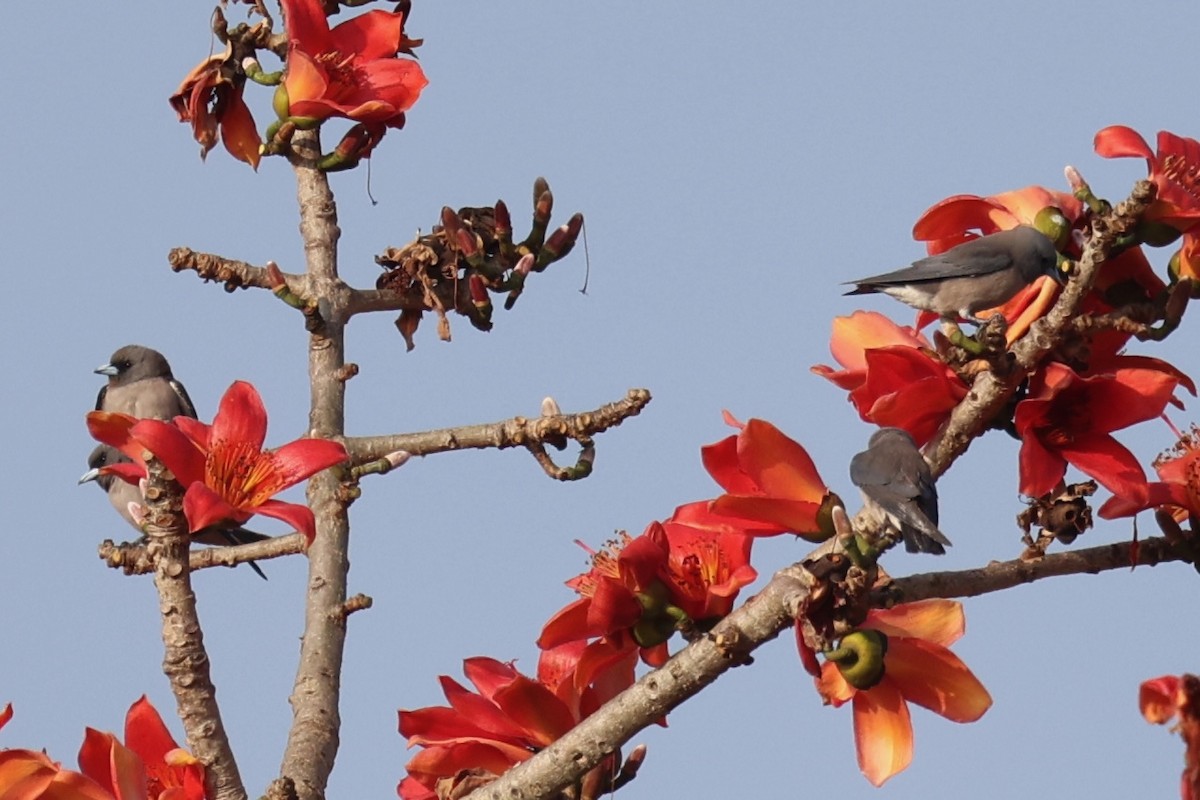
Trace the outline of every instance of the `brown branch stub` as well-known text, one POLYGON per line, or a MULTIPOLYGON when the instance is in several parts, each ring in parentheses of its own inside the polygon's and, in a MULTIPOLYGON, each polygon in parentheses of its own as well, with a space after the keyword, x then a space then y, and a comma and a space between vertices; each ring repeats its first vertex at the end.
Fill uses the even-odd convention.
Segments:
POLYGON ((587 446, 594 436, 620 424, 627 418, 638 415, 652 399, 649 390, 636 388, 629 390, 623 399, 586 412, 545 416, 534 419, 519 417, 493 423, 436 430, 411 434, 359 437, 346 437, 344 441, 351 458, 351 464, 356 465, 382 458, 397 451, 404 451, 414 456, 464 449, 506 448, 572 440, 587 446))
POLYGON ((373 599, 365 594, 357 593, 346 600, 341 607, 339 615, 340 619, 343 623, 352 614, 359 611, 371 608, 373 605, 373 599))
MULTIPOLYGON (((261 561, 306 552, 306 543, 302 534, 293 533, 243 545, 224 547, 196 548, 188 553, 189 569, 193 571, 221 566, 230 567, 251 561, 261 561)), ((123 570, 127 575, 144 574, 152 572, 154 568, 145 545, 140 542, 115 543, 106 539, 99 547, 99 557, 111 568, 123 570)))
MULTIPOLYGON (((200 253, 185 247, 177 247, 168 252, 168 262, 174 272, 179 272, 187 270, 194 271, 202 280, 222 283, 227 291, 232 292, 237 289, 254 287, 271 290, 273 286, 266 268, 208 253, 200 253)), ((284 276, 290 280, 288 285, 298 285, 298 276, 284 276)))
POLYGON ((157 459, 148 458, 145 503, 147 510, 147 556, 153 566, 161 616, 164 647, 163 669, 169 679, 192 754, 205 764, 209 795, 216 800, 245 800, 246 794, 222 721, 209 671, 209 664, 190 580, 189 559, 189 536, 182 510, 182 493, 174 478, 157 459))

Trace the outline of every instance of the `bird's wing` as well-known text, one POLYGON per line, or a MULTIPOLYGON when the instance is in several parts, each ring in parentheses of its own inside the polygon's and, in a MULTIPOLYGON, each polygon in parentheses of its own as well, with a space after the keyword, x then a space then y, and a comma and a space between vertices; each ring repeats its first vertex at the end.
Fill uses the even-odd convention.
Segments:
POLYGON ((100 388, 96 399, 95 410, 103 410, 103 406, 106 396, 108 386, 105 384, 100 388))
POLYGON ((868 486, 859 487, 864 495, 902 523, 902 531, 907 541, 911 533, 903 528, 909 528, 944 546, 952 545, 949 540, 913 501, 913 498, 884 486, 868 486))
POLYGON ((182 415, 195 419, 198 417, 195 408, 182 383, 172 378, 168 383, 178 396, 182 411, 182 415))
POLYGON ((1001 250, 995 250, 990 252, 975 254, 969 259, 952 258, 944 254, 932 256, 918 260, 908 267, 882 274, 848 281, 847 284, 872 285, 894 285, 911 284, 960 277, 974 277, 994 273, 1012 266, 1012 259, 1010 254, 1001 250))
POLYGON ((865 490, 869 487, 882 487, 891 490, 895 488, 891 485, 899 476, 897 466, 889 455, 877 449, 870 448, 853 456, 850 465, 850 477, 855 486, 865 490))

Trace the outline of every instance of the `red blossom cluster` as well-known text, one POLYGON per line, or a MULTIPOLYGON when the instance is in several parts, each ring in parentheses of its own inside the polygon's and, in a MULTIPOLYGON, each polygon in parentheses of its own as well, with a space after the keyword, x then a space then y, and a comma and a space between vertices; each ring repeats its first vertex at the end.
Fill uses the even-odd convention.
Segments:
MULTIPOLYGON (((1115 495, 1100 511, 1104 517, 1120 516, 1168 503, 1184 505, 1183 470, 1168 468, 1165 484, 1149 484, 1138 458, 1112 436, 1113 432, 1160 416, 1179 388, 1197 393, 1190 378, 1165 361, 1122 353, 1133 336, 1126 328, 1097 326, 1071 334, 1067 343, 1029 375, 1017 402, 990 424, 1009 429, 1022 441, 1019 459, 1020 492, 1036 499, 1062 487, 1068 463, 1088 475, 1115 495)), ((849 392, 849 398, 864 421, 908 430, 920 445, 932 439, 970 389, 974 366, 955 361, 912 328, 900 326, 875 312, 858 311, 834 321, 831 349, 841 369, 818 365, 812 370, 849 392)), ((1142 246, 1163 246, 1184 237, 1167 276, 1170 282, 1198 276, 1195 239, 1200 221, 1200 142, 1161 132, 1156 153, 1131 129, 1115 125, 1097 133, 1094 149, 1103 157, 1136 156, 1145 158, 1158 194, 1131 238, 1103 263, 1080 311, 1096 317, 1135 304, 1163 304, 1170 285, 1152 269, 1142 246)), ((1035 186, 990 196, 956 195, 933 205, 914 225, 914 237, 927 242, 929 253, 939 253, 972 238, 1024 225, 1036 226, 1053 239, 1064 257, 1077 260, 1090 212, 1105 205, 1076 177, 1075 195, 1035 186)), ((992 313, 1002 313, 1007 323, 1007 341, 1010 345, 1053 305, 1060 287, 1044 276, 992 313)))
MULTIPOLYGON (((688 638, 707 631, 732 611, 738 592, 758 575, 749 562, 754 537, 791 533, 818 542, 833 536, 831 512, 841 501, 826 487, 806 449, 768 422, 754 418, 743 424, 726 413, 726 421, 740 431, 701 449, 704 466, 725 492, 714 499, 681 505, 668 520, 652 522, 639 537, 624 534, 592 554, 592 568, 566 582, 580 597, 550 617, 537 642, 542 651, 536 680, 522 675, 511 665, 485 658, 467 659, 463 668, 477 691, 471 692, 448 677, 440 679, 450 706, 400 712, 400 731, 410 745, 425 748, 410 761, 398 793, 407 800, 460 796, 541 750, 634 681, 638 660, 656 668, 668 661, 668 642, 677 631, 688 638)), ((824 669, 799 637, 800 658, 817 677, 817 690, 834 706, 853 699, 857 749, 863 772, 877 785, 907 766, 912 752, 912 730, 905 700, 920 704, 956 722, 975 721, 992 702, 984 687, 946 647, 963 634, 965 621, 959 602, 929 601, 871 613, 861 629, 886 641, 887 655, 879 654, 872 681, 855 678, 867 659, 844 655, 858 632, 842 638, 839 647, 826 652, 824 669)), ((594 797, 611 785, 620 765, 616 755, 589 772, 583 796, 594 797)))
MULTIPOLYGON (((336 148, 320 161, 323 170, 348 169, 369 156, 388 129, 403 128, 406 111, 414 105, 428 81, 417 61, 397 57, 419 44, 405 37, 403 12, 376 10, 366 12, 330 28, 322 0, 281 0, 287 39, 286 65, 281 75, 263 74, 256 57, 239 51, 259 44, 248 36, 237 42, 230 40, 225 54, 208 57, 189 73, 170 100, 181 121, 190 123, 204 155, 215 146, 218 133, 230 154, 256 168, 275 135, 286 129, 312 129, 332 117, 347 118, 355 123, 336 148), (277 86, 273 103, 278 119, 267 132, 268 145, 264 145, 243 95, 247 79, 277 86)), ((250 31, 256 34, 270 33, 270 29, 250 31)))
MULTIPOLYGON (((8 800, 204 800, 207 796, 204 767, 185 750, 179 748, 152 704, 143 696, 130 707, 125 721, 125 742, 121 743, 113 734, 88 728, 78 756, 79 772, 64 769, 43 752, 20 749, 0 749, 0 796, 8 800)), ((12 708, 10 704, 0 712, 0 729, 12 718, 12 708)))

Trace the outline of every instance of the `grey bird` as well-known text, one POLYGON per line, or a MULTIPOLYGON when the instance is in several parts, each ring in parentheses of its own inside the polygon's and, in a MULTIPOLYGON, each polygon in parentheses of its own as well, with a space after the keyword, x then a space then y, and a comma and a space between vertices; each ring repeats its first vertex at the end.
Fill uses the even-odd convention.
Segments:
POLYGON ((937 493, 931 470, 909 433, 899 428, 889 427, 878 430, 871 436, 866 450, 855 455, 850 463, 850 478, 860 490, 865 508, 875 517, 877 522, 897 532, 903 537, 907 551, 943 554, 951 542, 937 527, 938 515, 937 493))
MULTIPOLYGON (((105 492, 114 508, 132 527, 142 532, 138 509, 143 503, 142 491, 136 486, 105 470, 106 467, 131 461, 114 447, 102 444, 93 449, 88 459, 89 470, 80 477, 78 483, 94 482, 105 492)), ((213 545, 238 545, 264 540, 270 537, 238 526, 213 526, 194 533, 191 538, 198 543, 213 545)), ((248 565, 265 581, 266 575, 255 562, 247 561, 248 565)))
POLYGON ((108 377, 107 383, 99 391, 96 402, 96 410, 124 413, 136 417, 169 420, 177 416, 197 417, 195 408, 182 384, 175 379, 166 358, 158 351, 138 345, 127 345, 115 351, 108 362, 93 371, 108 377))
POLYGON ((1052 240, 1031 226, 1020 226, 959 244, 943 253, 915 261, 911 266, 887 273, 845 282, 857 286, 845 295, 854 295, 883 292, 917 309, 935 312, 945 319, 960 317, 980 324, 975 312, 1001 305, 1042 275, 1049 275, 1062 285, 1068 276, 1058 267, 1058 255, 1052 240))

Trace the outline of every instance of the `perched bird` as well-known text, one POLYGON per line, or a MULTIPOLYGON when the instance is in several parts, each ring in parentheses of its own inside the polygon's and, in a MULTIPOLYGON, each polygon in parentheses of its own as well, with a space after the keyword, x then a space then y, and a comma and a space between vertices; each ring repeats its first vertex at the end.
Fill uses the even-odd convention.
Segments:
MULTIPOLYGON (((95 482, 107 495, 111 504, 130 525, 141 532, 144 521, 143 496, 139 486, 129 483, 105 468, 124 463, 130 463, 130 459, 113 447, 102 444, 93 449, 87 462, 89 470, 80 477, 78 483, 95 482)), ((245 544, 266 539, 271 537, 234 525, 222 527, 213 526, 197 532, 190 537, 195 541, 204 544, 221 546, 245 544)), ((266 575, 254 561, 247 561, 248 565, 265 581, 266 575)))
POLYGON ((845 295, 855 295, 880 292, 885 293, 917 309, 935 312, 945 319, 953 319, 958 316, 980 324, 975 312, 1001 305, 1041 275, 1049 275, 1061 284, 1066 282, 1066 275, 1058 266, 1058 255, 1052 240, 1031 226, 1021 226, 959 244, 943 253, 915 261, 911 266, 887 273, 846 282, 857 286, 845 295))
POLYGON ((944 546, 950 546, 952 542, 937 528, 938 512, 937 494, 930 468, 909 433, 899 428, 885 427, 875 432, 870 438, 867 449, 854 456, 850 464, 850 479, 861 491, 865 508, 876 517, 877 521, 902 534, 907 552, 945 553, 944 546))
POLYGON ((157 351, 138 345, 127 345, 114 352, 109 362, 95 369, 95 373, 108 376, 107 384, 99 390, 95 410, 124 413, 136 417, 169 420, 177 416, 197 417, 195 409, 182 384, 175 379, 166 358, 157 351))

